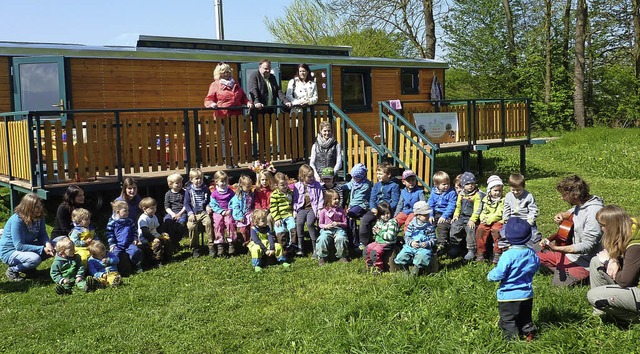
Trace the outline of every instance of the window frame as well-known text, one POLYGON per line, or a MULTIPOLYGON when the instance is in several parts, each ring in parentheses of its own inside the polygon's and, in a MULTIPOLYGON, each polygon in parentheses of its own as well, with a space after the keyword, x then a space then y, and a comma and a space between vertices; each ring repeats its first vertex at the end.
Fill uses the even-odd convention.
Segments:
POLYGON ((341 71, 341 99, 342 109, 345 113, 349 113, 372 112, 372 86, 371 67, 343 67, 341 71), (345 104, 345 77, 349 74, 358 74, 362 75, 363 82, 364 98, 365 102, 361 104, 345 104))
POLYGON ((419 69, 413 68, 401 68, 400 80, 401 92, 404 96, 404 94, 419 94, 420 90, 419 75, 419 69), (414 86, 408 87, 404 85, 403 76, 407 74, 411 75, 413 79, 414 86))

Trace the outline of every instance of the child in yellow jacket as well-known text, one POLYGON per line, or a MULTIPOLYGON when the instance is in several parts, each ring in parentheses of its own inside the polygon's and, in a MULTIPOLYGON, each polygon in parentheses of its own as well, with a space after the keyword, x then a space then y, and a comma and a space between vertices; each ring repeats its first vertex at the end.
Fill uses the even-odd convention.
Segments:
POLYGON ((486 246, 490 235, 493 240, 493 263, 497 264, 501 254, 501 250, 499 247, 500 232, 503 226, 502 219, 504 206, 503 189, 503 183, 500 177, 496 175, 491 175, 487 181, 487 195, 483 198, 482 203, 483 207, 479 217, 480 223, 476 230, 476 242, 477 246, 476 261, 485 261, 486 246))
POLYGON ((469 172, 464 172, 461 178, 461 185, 462 189, 458 195, 456 206, 453 216, 450 232, 450 248, 448 253, 449 257, 454 258, 458 257, 461 252, 461 243, 466 239, 466 244, 467 252, 463 259, 470 261, 475 258, 476 244, 475 231, 482 208, 482 200, 485 194, 479 190, 477 186, 475 176, 469 172))

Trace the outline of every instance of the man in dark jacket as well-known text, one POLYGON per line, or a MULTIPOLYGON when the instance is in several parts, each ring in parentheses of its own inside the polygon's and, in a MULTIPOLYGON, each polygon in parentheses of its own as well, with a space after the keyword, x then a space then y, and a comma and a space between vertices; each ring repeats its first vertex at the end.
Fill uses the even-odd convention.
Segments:
POLYGON ((265 59, 260 62, 258 70, 249 76, 248 85, 249 98, 254 104, 259 113, 267 114, 268 113, 275 113, 275 108, 270 107, 266 108, 264 107, 277 105, 277 98, 279 98, 284 105, 291 108, 291 103, 287 100, 286 95, 282 92, 275 76, 271 74, 271 62, 265 59))

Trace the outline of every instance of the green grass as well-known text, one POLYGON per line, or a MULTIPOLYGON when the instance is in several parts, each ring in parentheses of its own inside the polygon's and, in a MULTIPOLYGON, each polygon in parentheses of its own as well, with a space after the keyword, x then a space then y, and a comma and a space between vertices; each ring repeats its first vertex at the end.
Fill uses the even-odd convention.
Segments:
MULTIPOLYGON (((550 277, 539 274, 535 277, 534 320, 541 331, 533 343, 502 341, 495 295, 497 284, 486 281, 486 275, 492 267, 488 264, 463 265, 447 261, 439 273, 417 278, 408 277, 402 274, 386 274, 376 277, 363 273, 363 260, 357 260, 348 264, 334 263, 320 269, 312 259, 298 259, 289 270, 271 266, 258 275, 252 271, 248 255, 230 259, 190 258, 187 251, 182 251, 173 264, 126 279, 121 288, 63 297, 56 295, 47 274, 50 261, 43 263, 38 278, 18 284, 0 281, 0 352, 86 352, 90 349, 102 352, 187 353, 294 353, 362 353, 385 352, 394 353, 543 352, 547 353, 582 352, 636 352, 640 336, 637 325, 626 331, 592 316, 586 297, 587 287, 561 289, 550 286, 550 277)), ((554 189, 558 179, 570 173, 578 173, 590 183, 592 193, 603 197, 607 203, 618 203, 635 215, 640 215, 640 191, 637 184, 640 174, 640 153, 637 129, 623 130, 595 128, 562 134, 561 139, 527 149, 528 177, 527 187, 536 197, 540 208, 539 225, 545 236, 556 230, 551 218, 556 212, 567 208, 554 189)), ((485 151, 485 175, 477 179, 484 182, 489 174, 498 173, 504 178, 519 168, 518 149, 507 148, 485 151)), ((444 154, 435 165, 454 174, 459 158, 444 154)))

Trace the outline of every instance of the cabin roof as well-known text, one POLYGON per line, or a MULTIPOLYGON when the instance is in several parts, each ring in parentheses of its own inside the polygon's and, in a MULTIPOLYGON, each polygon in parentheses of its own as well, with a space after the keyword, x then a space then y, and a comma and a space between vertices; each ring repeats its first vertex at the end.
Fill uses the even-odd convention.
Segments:
POLYGON ((426 59, 412 59, 357 57, 350 56, 351 47, 335 46, 293 45, 278 43, 220 40, 148 36, 141 35, 136 46, 95 46, 78 44, 14 42, 0 41, 0 56, 49 56, 54 55, 81 58, 107 58, 173 60, 199 61, 256 62, 266 58, 274 62, 297 64, 301 62, 312 64, 326 64, 356 66, 393 67, 448 68, 448 63, 441 61, 426 59))

